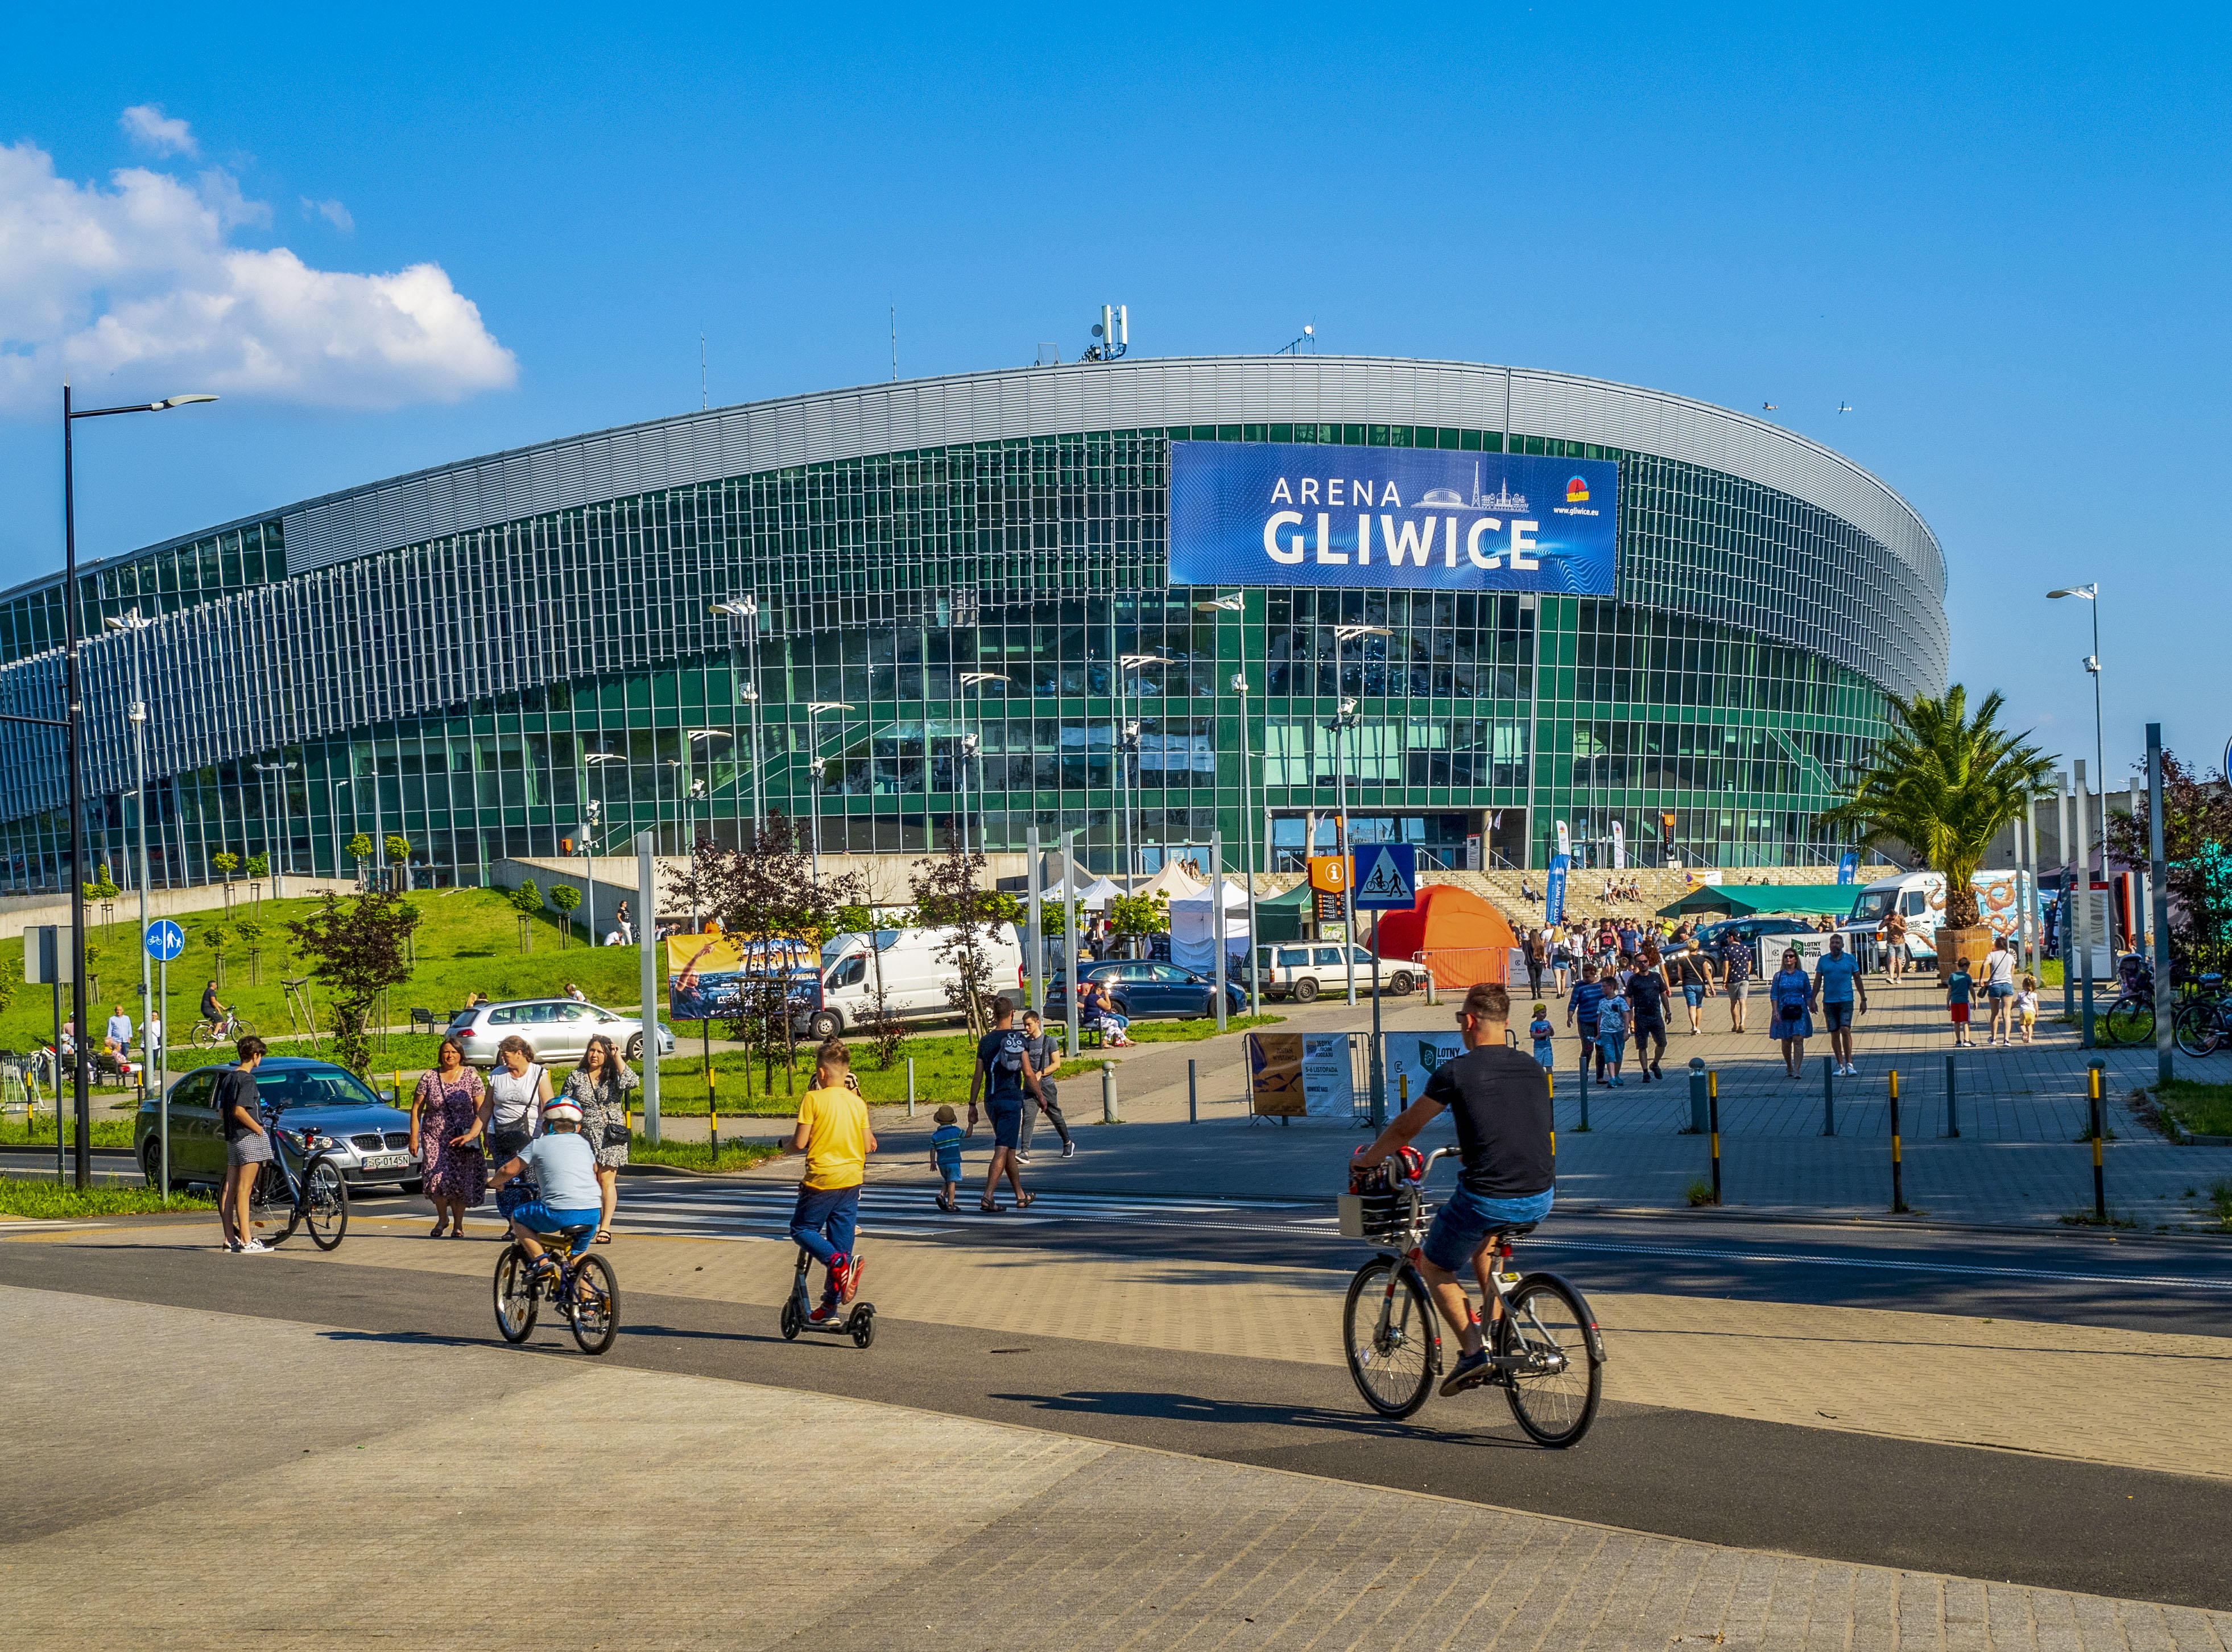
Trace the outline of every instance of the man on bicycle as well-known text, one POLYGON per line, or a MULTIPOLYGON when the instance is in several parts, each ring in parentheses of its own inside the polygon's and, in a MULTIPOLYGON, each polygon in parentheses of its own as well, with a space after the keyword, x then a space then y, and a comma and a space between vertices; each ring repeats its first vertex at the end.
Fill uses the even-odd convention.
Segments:
POLYGON ((213 979, 206 984, 201 998, 200 1011, 202 1018, 208 1023, 213 1031, 221 1031, 230 1011, 217 996, 217 983, 213 979))
POLYGON ((544 1104, 542 1116, 546 1134, 533 1140, 495 1173, 499 1185, 522 1174, 533 1177, 538 1197, 512 1209, 511 1231, 532 1264, 541 1271, 548 1261, 538 1239, 569 1227, 582 1229, 571 1244, 575 1256, 587 1251, 602 1219, 602 1193, 597 1180, 595 1150, 579 1133, 583 1114, 578 1104, 562 1098, 544 1104))
POLYGON ((1420 1096, 1356 1161, 1362 1168, 1374 1167, 1409 1143, 1445 1109, 1452 1110, 1463 1167, 1457 1189, 1437 1214, 1423 1245, 1418 1265, 1439 1309, 1458 1336, 1462 1356, 1440 1389, 1446 1395, 1485 1381, 1496 1369, 1458 1273, 1469 1259, 1495 1319, 1502 1317, 1502 1304, 1488 1277, 1496 1265, 1495 1233, 1500 1229, 1541 1220, 1554 1206, 1553 1114, 1547 1075, 1528 1054, 1506 1045, 1510 997, 1503 985, 1478 982, 1468 991, 1457 1017, 1467 1053, 1441 1064, 1428 1079, 1420 1096))

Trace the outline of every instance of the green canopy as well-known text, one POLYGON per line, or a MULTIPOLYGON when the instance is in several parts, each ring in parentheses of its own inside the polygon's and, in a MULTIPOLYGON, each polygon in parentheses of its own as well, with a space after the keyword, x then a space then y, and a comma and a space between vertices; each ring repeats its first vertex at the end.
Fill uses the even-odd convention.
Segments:
POLYGON ((1708 884, 1695 888, 1659 911, 1660 917, 1681 917, 1710 912, 1725 913, 1737 918, 1762 914, 1804 916, 1849 914, 1860 894, 1859 886, 1809 883, 1774 885, 1708 884))

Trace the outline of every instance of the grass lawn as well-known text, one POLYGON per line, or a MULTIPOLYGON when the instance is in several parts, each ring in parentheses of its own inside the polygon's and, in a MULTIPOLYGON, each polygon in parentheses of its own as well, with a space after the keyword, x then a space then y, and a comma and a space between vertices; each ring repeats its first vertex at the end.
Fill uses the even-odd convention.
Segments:
POLYGON ((714 1161, 709 1144, 666 1141, 653 1144, 639 1134, 633 1137, 629 1151, 633 1163, 656 1163, 702 1172, 742 1170, 781 1155, 782 1149, 766 1142, 743 1144, 725 1142, 722 1145, 717 1164, 714 1161))
POLYGON ((10 1178, 0 1179, 0 1213, 20 1217, 52 1219, 185 1210, 213 1210, 214 1200, 174 1193, 167 1206, 155 1192, 144 1188, 97 1187, 81 1191, 67 1185, 10 1178))
MULTIPOLYGON (((50 1112, 42 1112, 35 1129, 20 1115, 0 1116, 0 1147, 51 1146, 55 1143, 54 1117, 50 1112)), ((131 1147, 133 1139, 133 1118, 95 1116, 92 1122, 90 1141, 95 1147, 131 1147)), ((65 1141, 75 1141, 75 1119, 65 1115, 65 1141)))
POLYGON ((2165 1110, 2174 1115, 2182 1129, 2199 1135, 2232 1135, 2232 1084, 2209 1084, 2176 1079, 2168 1085, 2157 1087, 2157 1095, 2165 1110))

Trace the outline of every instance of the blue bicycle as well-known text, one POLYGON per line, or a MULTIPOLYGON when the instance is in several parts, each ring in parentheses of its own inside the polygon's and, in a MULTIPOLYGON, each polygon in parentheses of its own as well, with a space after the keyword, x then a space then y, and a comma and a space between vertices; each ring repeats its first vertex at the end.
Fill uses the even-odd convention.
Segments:
POLYGON ((594 1223, 561 1229, 548 1237, 552 1242, 541 1262, 530 1259, 516 1239, 508 1243, 497 1259, 493 1278, 494 1308, 500 1333, 509 1344, 523 1343, 535 1325, 540 1302, 547 1296, 557 1311, 565 1313, 574 1338, 585 1354, 601 1355, 613 1345, 619 1326, 619 1298, 614 1273, 602 1257, 594 1254, 573 1255, 572 1243, 596 1229, 594 1223))

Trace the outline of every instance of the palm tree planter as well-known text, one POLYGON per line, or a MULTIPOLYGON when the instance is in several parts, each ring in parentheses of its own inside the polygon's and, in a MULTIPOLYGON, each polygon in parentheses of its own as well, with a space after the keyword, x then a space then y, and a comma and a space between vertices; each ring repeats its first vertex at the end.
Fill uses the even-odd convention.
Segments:
POLYGON ((2026 798, 2047 784, 2053 761, 2019 736, 1995 725, 2003 699, 1994 691, 1968 717, 1965 687, 1956 683, 1941 700, 1925 696, 1890 701, 1895 725, 1846 799, 1820 816, 1823 826, 1856 828, 1859 843, 1875 849, 1894 839, 1907 844, 1944 876, 1944 923, 1935 932, 1939 982, 1943 985, 1961 956, 1978 963, 1992 944, 1993 931, 1982 922, 1972 881, 1998 831, 2021 816, 2026 798))

